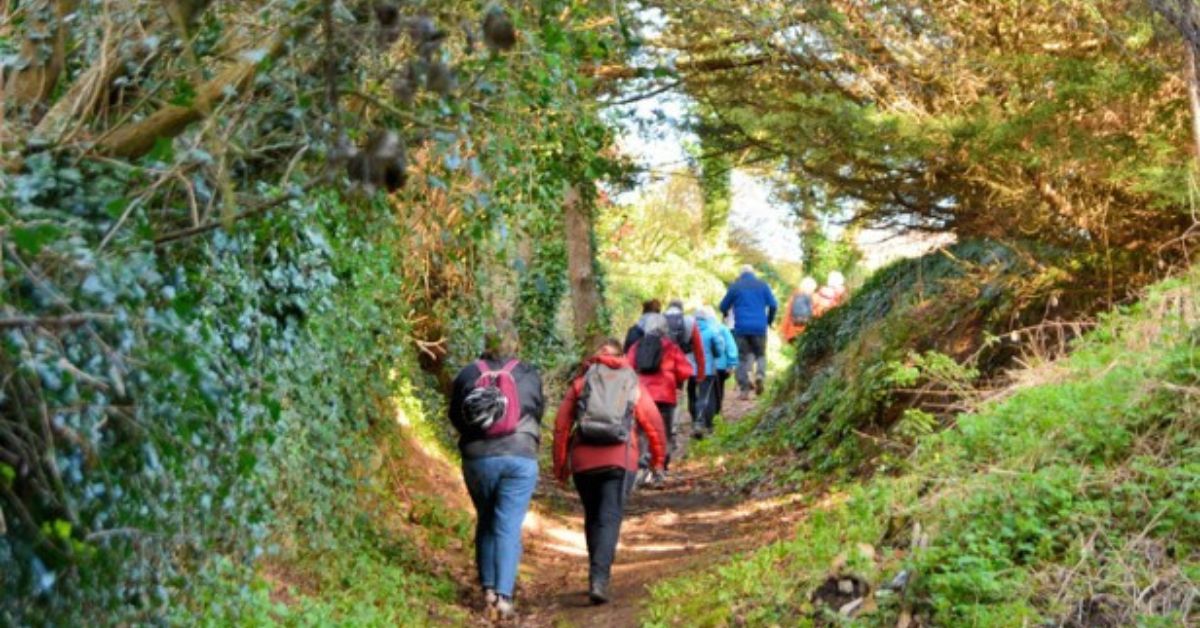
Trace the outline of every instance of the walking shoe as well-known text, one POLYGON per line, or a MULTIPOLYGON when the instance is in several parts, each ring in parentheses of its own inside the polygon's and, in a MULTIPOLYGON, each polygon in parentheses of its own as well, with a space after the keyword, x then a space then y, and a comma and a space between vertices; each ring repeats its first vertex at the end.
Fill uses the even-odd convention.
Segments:
POLYGON ((666 470, 662 471, 652 472, 647 483, 650 488, 659 489, 663 488, 666 477, 666 470))
POLYGON ((607 580, 596 578, 590 584, 588 594, 589 600, 594 604, 599 605, 609 602, 608 585, 607 580))
POLYGON ((750 400, 750 394, 749 390, 740 390, 738 394, 738 399, 743 401, 750 400))
POLYGON ((755 380, 754 386, 756 394, 760 396, 764 393, 765 387, 763 378, 760 377, 755 380))
POLYGON ((698 429, 694 431, 692 438, 695 440, 701 440, 705 437, 705 433, 703 429, 698 429))
POLYGON ((648 482, 651 473, 649 469, 645 468, 639 468, 635 475, 633 486, 636 488, 645 484, 648 482))
POLYGON ((483 593, 484 605, 485 611, 494 607, 498 599, 498 596, 494 589, 490 588, 484 588, 483 593))
POLYGON ((492 608, 493 621, 508 621, 514 619, 516 615, 515 607, 511 599, 506 596, 499 595, 495 604, 492 608))

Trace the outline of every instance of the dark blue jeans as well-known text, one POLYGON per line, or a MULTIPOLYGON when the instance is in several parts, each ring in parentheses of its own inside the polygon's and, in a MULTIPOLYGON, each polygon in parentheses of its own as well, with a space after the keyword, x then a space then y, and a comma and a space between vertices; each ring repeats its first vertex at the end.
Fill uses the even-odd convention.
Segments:
POLYGON ((499 594, 512 597, 522 548, 521 527, 538 480, 537 460, 516 456, 494 456, 463 461, 464 478, 477 513, 475 544, 476 560, 481 587, 494 589, 499 594))

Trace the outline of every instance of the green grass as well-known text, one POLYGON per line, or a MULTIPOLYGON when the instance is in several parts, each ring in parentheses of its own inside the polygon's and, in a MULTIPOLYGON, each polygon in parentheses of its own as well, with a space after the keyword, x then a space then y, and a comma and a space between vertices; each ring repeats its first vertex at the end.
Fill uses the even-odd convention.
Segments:
MULTIPOLYGON (((1185 605, 1197 597, 1200 574, 1200 471, 1200 273, 1199 269, 1182 278, 1157 285, 1141 305, 1111 315, 1066 358, 1028 375, 1045 380, 958 418, 950 429, 921 438, 902 474, 843 485, 844 499, 813 513, 798 526, 794 537, 695 574, 664 582, 653 588, 646 625, 810 624, 832 619, 856 625, 893 626, 904 611, 921 616, 931 625, 1006 626, 1058 621, 1094 608, 1118 625, 1184 625, 1200 612, 1185 605), (855 573, 875 585, 875 609, 849 621, 831 617, 832 610, 810 602, 812 591, 833 573, 855 573), (903 569, 913 576, 903 595, 877 589, 903 569)), ((1085 613, 1079 620, 1086 626, 1103 618, 1085 613)))

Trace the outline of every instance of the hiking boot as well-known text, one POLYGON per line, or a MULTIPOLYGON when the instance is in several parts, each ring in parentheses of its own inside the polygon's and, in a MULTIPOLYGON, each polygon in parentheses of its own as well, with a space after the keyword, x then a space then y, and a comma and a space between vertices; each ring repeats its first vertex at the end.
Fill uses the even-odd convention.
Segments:
POLYGON ((765 389, 764 382, 763 378, 759 378, 755 380, 754 387, 756 394, 759 396, 763 395, 765 389))
POLYGON ((633 486, 636 488, 645 484, 649 481, 651 472, 648 468, 639 468, 635 475, 633 486))
POLYGON ((666 478, 666 472, 665 471, 652 472, 647 483, 649 488, 658 489, 662 489, 666 478))
POLYGON ((588 596, 590 601, 594 604, 598 605, 607 603, 610 599, 608 591, 608 583, 606 579, 601 579, 597 578, 592 580, 589 587, 588 596))
POLYGON ((491 609, 490 617, 495 621, 509 621, 516 618, 516 614, 515 607, 511 599, 503 595, 499 595, 494 605, 491 609))
POLYGON ((750 400, 750 394, 749 390, 740 390, 738 394, 738 399, 744 401, 750 400))
POLYGON ((698 429, 693 432, 692 438, 695 440, 701 440, 705 437, 705 433, 703 429, 698 429))

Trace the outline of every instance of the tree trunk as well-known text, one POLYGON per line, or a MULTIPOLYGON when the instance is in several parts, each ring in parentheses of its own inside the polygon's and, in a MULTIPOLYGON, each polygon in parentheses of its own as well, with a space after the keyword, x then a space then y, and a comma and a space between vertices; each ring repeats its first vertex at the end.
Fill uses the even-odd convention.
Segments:
POLYGON ((597 279, 594 270, 594 255, 591 239, 592 230, 590 204, 581 195, 580 185, 576 184, 568 188, 564 201, 565 223, 564 227, 568 258, 568 270, 573 310, 573 329, 576 341, 586 350, 594 347, 604 333, 599 324, 599 314, 602 303, 597 279))
POLYGON ((1196 152, 1195 157, 1200 167, 1200 76, 1198 76, 1197 61, 1195 50, 1191 42, 1185 40, 1186 77, 1191 111, 1193 138, 1196 152))

